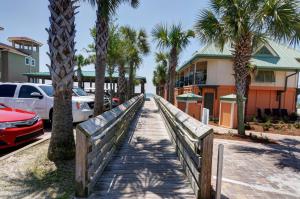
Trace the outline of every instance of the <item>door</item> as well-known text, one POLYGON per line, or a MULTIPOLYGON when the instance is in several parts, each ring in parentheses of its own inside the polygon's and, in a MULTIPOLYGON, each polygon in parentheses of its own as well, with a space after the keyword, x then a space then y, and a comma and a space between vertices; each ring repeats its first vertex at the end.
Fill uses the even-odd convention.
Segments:
POLYGON ((45 99, 42 94, 38 89, 33 86, 27 85, 22 85, 19 91, 18 99, 16 100, 18 103, 17 108, 23 109, 34 112, 44 119, 46 115, 45 115, 47 112, 46 108, 46 104, 45 99), (40 96, 39 98, 37 94, 41 95, 40 96), (34 93, 35 95, 32 94, 34 93))
POLYGON ((214 93, 205 93, 204 100, 204 108, 210 109, 209 110, 209 115, 211 116, 213 115, 214 101, 214 93))

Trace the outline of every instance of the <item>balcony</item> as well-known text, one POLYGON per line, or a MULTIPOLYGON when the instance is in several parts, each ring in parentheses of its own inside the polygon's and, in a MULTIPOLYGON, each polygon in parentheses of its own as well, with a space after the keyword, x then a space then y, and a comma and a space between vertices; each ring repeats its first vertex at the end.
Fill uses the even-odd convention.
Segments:
POLYGON ((176 82, 176 87, 179 88, 186 86, 195 85, 201 85, 206 84, 207 72, 206 70, 201 70, 203 71, 197 71, 195 74, 193 73, 186 74, 185 76, 181 76, 176 82))

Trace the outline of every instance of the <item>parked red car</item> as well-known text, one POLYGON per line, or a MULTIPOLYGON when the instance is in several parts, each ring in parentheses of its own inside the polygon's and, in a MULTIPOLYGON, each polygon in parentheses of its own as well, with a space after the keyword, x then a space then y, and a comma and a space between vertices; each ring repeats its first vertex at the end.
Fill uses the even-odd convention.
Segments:
POLYGON ((43 134, 44 134, 43 125, 43 121, 34 113, 16 109, 9 108, 2 104, 0 104, 0 149, 14 146, 30 141, 43 134))

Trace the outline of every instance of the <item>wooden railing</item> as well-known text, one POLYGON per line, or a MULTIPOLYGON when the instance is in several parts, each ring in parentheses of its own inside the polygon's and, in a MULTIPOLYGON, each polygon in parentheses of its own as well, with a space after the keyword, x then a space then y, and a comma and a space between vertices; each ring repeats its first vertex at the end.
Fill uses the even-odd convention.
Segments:
POLYGON ((155 96, 154 98, 157 104, 161 111, 161 114, 163 118, 171 136, 173 144, 175 144, 177 154, 187 176, 189 180, 197 198, 206 199, 211 198, 211 183, 212 165, 213 143, 213 130, 199 121, 191 117, 174 106, 161 97, 155 96))
POLYGON ((126 133, 130 123, 133 119, 135 115, 142 105, 144 100, 144 95, 142 93, 123 104, 111 110, 78 125, 76 129, 76 171, 75 182, 76 180, 75 191, 76 197, 88 197, 90 194, 97 178, 100 177, 111 158, 117 147, 126 133))

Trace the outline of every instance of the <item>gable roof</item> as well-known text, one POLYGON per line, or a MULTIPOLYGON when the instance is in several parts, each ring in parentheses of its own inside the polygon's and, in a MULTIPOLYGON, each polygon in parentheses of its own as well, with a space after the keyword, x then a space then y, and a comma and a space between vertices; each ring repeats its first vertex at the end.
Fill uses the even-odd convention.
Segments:
POLYGON ((0 50, 6 51, 16 54, 24 56, 28 56, 28 54, 26 54, 23 52, 22 52, 15 48, 11 46, 7 45, 3 43, 0 43, 0 50))
MULTIPOLYGON (((300 52, 294 49, 282 44, 280 44, 271 40, 268 40, 267 43, 262 45, 259 49, 265 46, 270 52, 274 56, 262 54, 254 54, 259 51, 255 51, 250 61, 259 69, 270 70, 300 70, 300 52)), ((210 58, 219 59, 232 59, 232 55, 231 53, 233 49, 231 48, 230 43, 226 43, 222 52, 214 43, 213 43, 207 45, 203 48, 195 53, 190 60, 186 62, 181 66, 177 68, 177 71, 180 71, 185 68, 191 64, 196 60, 201 58, 205 58, 210 59, 210 58)))
POLYGON ((25 44, 29 45, 33 44, 33 45, 41 47, 43 45, 42 43, 28 37, 8 37, 8 41, 10 42, 14 42, 20 44, 25 44))

